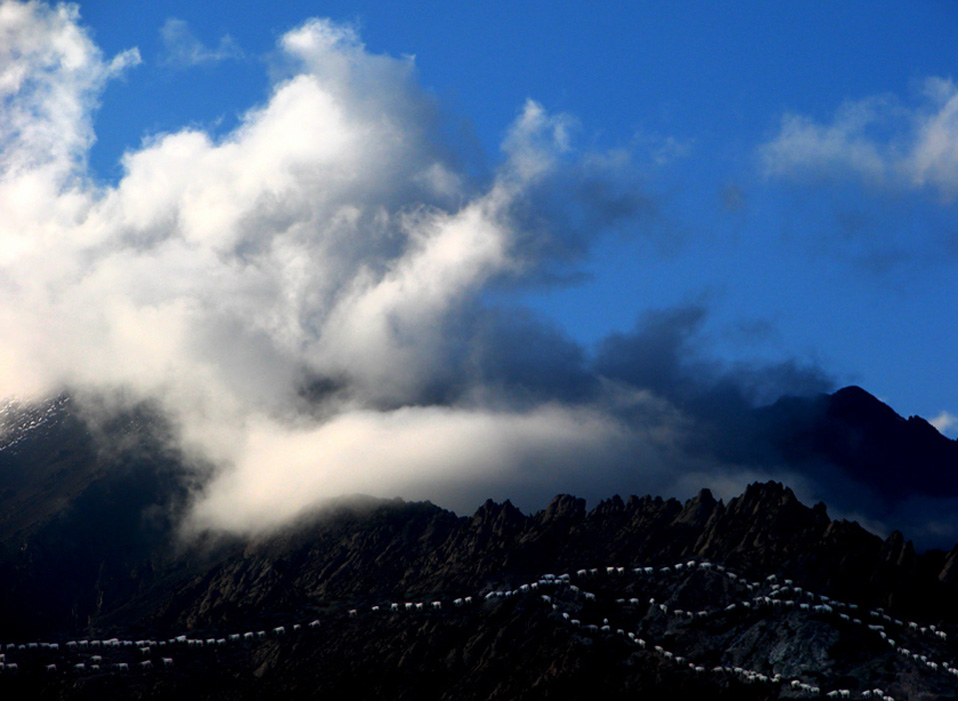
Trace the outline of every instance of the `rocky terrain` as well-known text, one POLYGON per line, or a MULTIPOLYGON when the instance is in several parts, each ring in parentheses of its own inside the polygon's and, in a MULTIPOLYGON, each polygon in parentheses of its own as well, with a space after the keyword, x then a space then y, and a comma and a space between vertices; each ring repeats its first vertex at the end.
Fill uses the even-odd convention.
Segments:
POLYGON ((158 436, 162 422, 142 410, 94 427, 77 419, 62 398, 30 414, 8 407, 0 463, 0 665, 2 698, 575 698, 600 694, 612 698, 958 698, 958 549, 919 552, 897 531, 884 540, 851 522, 830 519, 825 505, 805 506, 782 483, 757 483, 726 503, 705 490, 686 502, 649 496, 607 499, 588 511, 583 500, 560 494, 542 511, 525 515, 509 503, 486 502, 474 515, 461 517, 434 504, 348 498, 283 532, 244 541, 223 538, 185 545, 174 536, 191 478, 158 436))

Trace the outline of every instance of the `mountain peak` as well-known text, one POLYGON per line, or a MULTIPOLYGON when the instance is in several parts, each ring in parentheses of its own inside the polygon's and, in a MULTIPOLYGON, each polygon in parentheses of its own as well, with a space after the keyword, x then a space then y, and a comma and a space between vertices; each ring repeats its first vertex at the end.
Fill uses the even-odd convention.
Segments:
POLYGON ((717 502, 709 489, 702 489, 697 495, 688 500, 675 520, 676 523, 685 523, 699 527, 703 527, 713 515, 719 507, 719 503, 717 502))
POLYGON ((585 500, 568 494, 559 494, 551 500, 542 514, 542 522, 544 523, 561 520, 582 518, 586 515, 585 500))
POLYGON ((835 398, 847 398, 862 401, 872 401, 879 402, 876 397, 858 385, 850 385, 845 387, 841 388, 834 392, 831 396, 835 398))
POLYGON ((893 409, 870 393, 860 387, 852 385, 838 390, 829 397, 829 411, 838 415, 849 417, 859 421, 865 420, 901 422, 905 421, 893 409))
POLYGON ((861 507, 850 495, 861 494, 878 498, 887 507, 914 495, 941 497, 958 497, 958 443, 943 436, 926 421, 918 417, 905 419, 886 404, 858 386, 847 386, 829 395, 783 398, 771 406, 757 410, 760 431, 772 448, 771 455, 816 482, 839 480, 855 483, 856 491, 831 490, 835 509, 854 511, 861 507))
POLYGON ((798 500, 791 489, 780 482, 771 480, 763 482, 754 482, 748 485, 744 493, 740 498, 743 503, 768 504, 789 504, 798 503, 798 500))

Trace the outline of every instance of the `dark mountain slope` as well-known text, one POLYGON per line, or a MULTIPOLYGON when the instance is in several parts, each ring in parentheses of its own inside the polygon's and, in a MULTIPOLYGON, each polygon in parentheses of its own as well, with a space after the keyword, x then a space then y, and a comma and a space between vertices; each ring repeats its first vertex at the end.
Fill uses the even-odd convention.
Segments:
POLYGON ((83 625, 127 601, 136 592, 150 585, 158 572, 179 567, 174 561, 179 547, 173 532, 186 502, 189 476, 175 452, 171 451, 162 420, 142 407, 94 425, 80 417, 69 397, 61 397, 45 406, 25 410, 9 431, 16 437, 0 448, 0 576, 5 592, 0 601, 0 629, 12 633, 27 634, 44 630, 83 625))
POLYGON ((660 565, 689 558, 703 558, 727 564, 748 577, 777 573, 828 595, 931 619, 958 619, 958 592, 945 572, 947 556, 936 550, 919 556, 897 531, 886 542, 850 522, 829 520, 823 505, 806 508, 780 483, 755 484, 727 505, 713 499, 707 490, 686 503, 649 497, 607 500, 588 513, 573 496, 557 496, 545 511, 527 517, 510 505, 487 502, 472 518, 461 518, 427 503, 368 502, 359 507, 343 504, 296 531, 252 541, 238 554, 226 557, 157 606, 155 616, 147 626, 165 631, 233 625, 254 620, 269 624, 269 616, 308 607, 317 601, 337 601, 342 606, 364 606, 387 600, 418 600, 495 588, 510 588, 546 572, 605 567, 607 563, 660 565))
MULTIPOLYGON (((897 533, 884 543, 855 525, 828 519, 823 506, 806 509, 781 485, 754 486, 725 505, 704 492, 688 503, 649 497, 607 500, 588 513, 582 500, 560 496, 539 513, 527 517, 510 504, 487 503, 468 519, 431 505, 356 499, 331 509, 302 526, 248 543, 223 541, 212 547, 182 549, 174 537, 175 522, 184 505, 191 476, 164 438, 162 421, 142 408, 91 429, 62 397, 36 426, 0 452, 0 515, 0 575, 8 593, 0 602, 0 631, 25 635, 103 625, 160 625, 168 627, 221 624, 260 612, 286 610, 318 597, 353 599, 471 589, 559 568, 594 566, 608 561, 661 562, 689 556, 708 557, 755 573, 785 571, 827 592, 914 611, 947 605, 949 588, 958 577, 958 554, 932 551, 921 556, 897 533)), ((849 470, 861 470, 872 456, 871 441, 913 441, 917 454, 941 461, 949 459, 954 442, 921 429, 923 421, 902 419, 862 390, 851 388, 813 400, 783 400, 768 410, 770 425, 792 427, 790 450, 803 461, 811 455, 847 463, 849 470)), ((896 464, 888 447, 874 475, 896 464)))
POLYGON ((859 387, 847 387, 832 394, 809 398, 784 398, 769 407, 756 411, 758 432, 778 450, 787 464, 807 467, 836 468, 849 478, 873 491, 887 502, 894 502, 910 496, 958 497, 958 443, 942 435, 922 418, 914 416, 906 419, 859 387))
MULTIPOLYGON (((0 673, 0 694, 5 698, 568 698, 599 694, 613 698, 803 698, 828 689, 894 688, 898 698, 956 698, 954 676, 944 668, 958 659, 958 550, 919 552, 898 532, 882 540, 852 522, 830 519, 824 505, 804 506, 782 483, 756 483, 725 504, 705 490, 686 502, 649 496, 606 499, 589 511, 581 498, 559 495, 542 511, 526 515, 510 504, 488 501, 468 518, 429 504, 355 497, 341 500, 282 532, 244 541, 228 539, 183 544, 173 535, 193 475, 163 437, 163 422, 144 410, 92 427, 65 402, 39 420, 25 418, 0 453, 0 642, 23 670, 0 673), (151 650, 66 648, 69 639, 163 640, 145 645, 151 650), (546 598, 528 587, 548 573, 570 575, 561 585, 542 583, 546 598), (58 643, 57 649, 27 646, 39 639, 58 643), (211 642, 197 646, 173 640, 176 636, 211 642), (165 655, 175 656, 175 667, 159 669, 165 655), (453 607, 451 602, 473 596, 469 606, 453 607), (627 632, 650 641, 641 647, 627 632), (832 611, 831 599, 849 604, 832 611), (136 672, 139 660, 155 664, 136 672), (321 618, 320 631, 306 625, 321 618)), ((768 432, 799 461, 819 460, 852 471, 872 464, 872 476, 897 464, 890 458, 874 468, 872 425, 888 440, 926 442, 917 452, 944 470, 952 442, 931 437, 917 422, 902 419, 858 389, 815 400, 783 401, 768 410, 769 427, 789 425, 791 434, 768 432)))
MULTIPOLYGON (((13 652, 25 667, 11 684, 37 698, 129 697, 134 698, 565 698, 589 695, 660 698, 807 698, 829 689, 894 689, 895 698, 958 698, 948 674, 901 655, 898 646, 944 663, 956 659, 953 646, 917 629, 932 624, 958 638, 955 586, 945 576, 943 553, 916 554, 898 533, 884 541, 847 522, 829 520, 823 507, 805 508, 783 484, 756 484, 725 505, 705 491, 687 503, 651 498, 609 499, 587 513, 573 496, 556 497, 546 510, 527 517, 506 504, 486 503, 472 518, 461 518, 430 504, 372 500, 342 504, 293 531, 223 548, 216 562, 169 587, 158 575, 137 601, 98 617, 91 626, 70 636, 167 639, 169 646, 148 654, 159 667, 159 656, 173 655, 177 664, 168 671, 42 672, 46 663, 88 664, 93 652, 13 652), (898 641, 893 648, 865 624, 881 623, 898 641), (213 641, 197 650, 172 641, 178 635, 213 641), (820 690, 793 693, 792 680, 820 690), (259 629, 267 632, 245 643, 239 635, 259 629), (564 585, 546 577, 545 566, 554 577, 568 572, 564 585), (625 630, 651 642, 637 647, 625 630), (421 610, 407 611, 405 602, 424 602, 421 610), (452 600, 468 596, 474 601, 458 608, 452 600), (323 620, 316 633, 306 622, 323 620), (571 619, 594 625, 591 633, 571 619)), ((138 664, 135 650, 103 650, 106 664, 138 664)))

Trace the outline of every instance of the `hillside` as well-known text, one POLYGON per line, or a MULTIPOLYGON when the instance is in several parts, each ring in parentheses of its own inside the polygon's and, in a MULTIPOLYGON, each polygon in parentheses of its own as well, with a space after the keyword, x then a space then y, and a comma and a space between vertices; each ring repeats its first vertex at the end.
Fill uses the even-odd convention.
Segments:
POLYGON ((30 419, 0 453, 4 478, 0 562, 0 639, 5 657, 0 686, 15 698, 314 698, 562 698, 597 693, 614 698, 811 698, 845 689, 852 698, 871 698, 876 687, 892 698, 958 698, 955 643, 958 638, 958 550, 918 552, 898 531, 883 539, 848 521, 830 519, 824 504, 805 506, 781 482, 756 483, 726 503, 705 490, 686 502, 650 496, 606 499, 591 509, 576 496, 558 495, 541 511, 526 515, 509 503, 488 501, 470 516, 459 516, 431 503, 358 497, 343 499, 289 529, 249 540, 222 537, 184 544, 174 535, 190 482, 177 457, 154 439, 163 423, 148 414, 131 415, 91 431, 61 402, 41 419, 30 419))

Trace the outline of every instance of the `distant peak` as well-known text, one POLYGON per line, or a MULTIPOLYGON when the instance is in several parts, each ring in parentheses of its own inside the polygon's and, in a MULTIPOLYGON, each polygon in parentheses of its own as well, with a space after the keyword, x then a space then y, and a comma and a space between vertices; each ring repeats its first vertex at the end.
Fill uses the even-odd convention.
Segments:
POLYGON ((780 482, 771 480, 764 482, 753 482, 747 486, 742 498, 749 500, 771 497, 777 498, 782 497, 792 500, 797 500, 789 487, 780 482))
POLYGON ((509 522, 523 522, 525 517, 520 510, 516 507, 507 499, 500 504, 491 499, 487 499, 473 516, 473 522, 485 523, 494 522, 498 523, 509 522))
POLYGON ((575 517, 580 517, 585 515, 585 500, 568 494, 560 494, 553 498, 546 507, 544 514, 544 520, 549 521, 557 519, 575 517))
POLYGON ((683 506, 682 510, 676 518, 676 523, 688 523, 703 527, 719 505, 709 489, 702 489, 696 496, 686 501, 683 506))
POLYGON ((855 385, 850 385, 833 392, 833 397, 854 397, 862 399, 869 399, 879 401, 874 396, 859 386, 855 385))
POLYGON ((702 488, 699 492, 693 499, 697 500, 703 503, 715 503, 714 495, 712 494, 711 490, 707 488, 702 488))
POLYGON ((860 387, 852 385, 841 389, 832 394, 830 403, 834 407, 857 412, 867 411, 872 416, 878 413, 901 419, 894 410, 876 397, 860 387))

